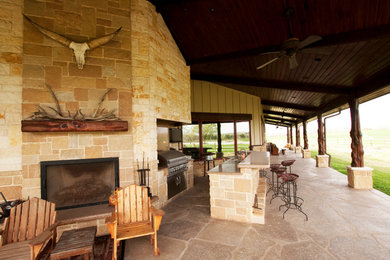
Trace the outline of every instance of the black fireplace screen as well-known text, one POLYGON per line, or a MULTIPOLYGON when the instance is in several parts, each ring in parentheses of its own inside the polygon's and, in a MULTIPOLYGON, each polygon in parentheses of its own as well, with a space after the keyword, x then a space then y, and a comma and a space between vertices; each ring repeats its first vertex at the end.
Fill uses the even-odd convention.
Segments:
POLYGON ((41 163, 41 197, 56 204, 56 210, 89 206, 108 203, 109 197, 119 185, 119 160, 116 156, 115 158, 84 159, 78 160, 45 161, 41 163))

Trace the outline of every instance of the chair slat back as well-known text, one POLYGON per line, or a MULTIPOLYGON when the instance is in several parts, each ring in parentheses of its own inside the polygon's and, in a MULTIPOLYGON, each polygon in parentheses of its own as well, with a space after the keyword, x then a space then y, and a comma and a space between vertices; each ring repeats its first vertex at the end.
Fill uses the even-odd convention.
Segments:
POLYGON ((148 191, 146 187, 138 186, 133 184, 131 185, 117 190, 117 198, 115 206, 118 218, 118 225, 151 220, 150 219, 150 199, 148 196, 148 191))
POLYGON ((11 208, 10 215, 8 221, 8 226, 6 231, 5 229, 6 235, 7 233, 5 244, 7 244, 32 239, 39 235, 51 225, 55 223, 56 219, 55 204, 46 201, 38 198, 34 198, 30 200, 11 208))

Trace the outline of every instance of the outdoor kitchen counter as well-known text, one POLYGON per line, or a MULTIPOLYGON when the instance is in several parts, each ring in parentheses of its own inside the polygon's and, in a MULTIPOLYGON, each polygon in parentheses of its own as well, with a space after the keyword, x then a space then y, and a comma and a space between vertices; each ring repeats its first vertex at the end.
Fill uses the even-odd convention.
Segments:
POLYGON ((269 152, 252 151, 242 162, 234 158, 227 161, 208 171, 210 183, 210 205, 211 217, 219 219, 239 221, 242 222, 264 224, 266 185, 266 179, 259 177, 259 171, 270 167, 270 157, 269 152))
POLYGON ((232 158, 219 165, 208 171, 208 174, 241 174, 240 171, 239 167, 238 169, 239 160, 234 158, 232 158))
POLYGON ((270 157, 269 152, 265 152, 253 151, 242 161, 236 158, 232 158, 208 171, 208 174, 241 174, 241 168, 248 168, 265 169, 270 167, 270 157))

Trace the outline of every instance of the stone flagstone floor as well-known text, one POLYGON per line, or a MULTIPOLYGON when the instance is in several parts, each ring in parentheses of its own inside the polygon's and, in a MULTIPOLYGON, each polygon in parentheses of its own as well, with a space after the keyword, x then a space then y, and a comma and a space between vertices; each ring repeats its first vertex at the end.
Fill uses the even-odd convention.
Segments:
POLYGON ((161 257, 153 257, 153 249, 147 237, 132 239, 126 241, 125 259, 273 259, 365 259, 390 259, 390 197, 376 190, 354 190, 346 186, 348 177, 330 168, 316 168, 314 159, 302 159, 300 155, 289 152, 285 155, 272 156, 271 163, 287 159, 297 159, 292 168, 292 172, 299 174, 298 184, 298 195, 305 200, 302 206, 303 211, 309 216, 309 220, 305 221, 304 215, 296 210, 289 210, 283 220, 282 216, 283 210, 279 211, 278 206, 282 204, 279 198, 274 199, 269 206, 269 202, 272 192, 268 193, 265 225, 239 223, 235 222, 215 220, 210 217, 209 205, 208 178, 196 178, 195 187, 179 196, 168 204, 164 209, 166 213, 163 219, 158 238, 161 257))

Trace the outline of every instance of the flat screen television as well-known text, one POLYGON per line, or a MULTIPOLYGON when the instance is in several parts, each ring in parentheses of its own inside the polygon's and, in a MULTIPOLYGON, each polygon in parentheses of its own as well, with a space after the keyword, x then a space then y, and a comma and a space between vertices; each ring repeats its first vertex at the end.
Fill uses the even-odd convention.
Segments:
POLYGON ((178 142, 182 142, 182 129, 178 128, 169 128, 169 140, 171 143, 178 142))

